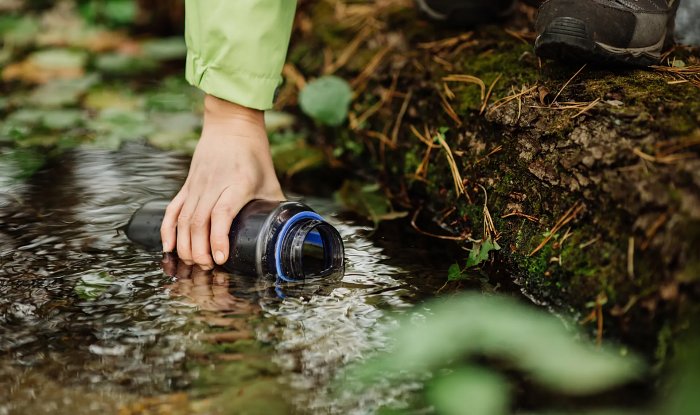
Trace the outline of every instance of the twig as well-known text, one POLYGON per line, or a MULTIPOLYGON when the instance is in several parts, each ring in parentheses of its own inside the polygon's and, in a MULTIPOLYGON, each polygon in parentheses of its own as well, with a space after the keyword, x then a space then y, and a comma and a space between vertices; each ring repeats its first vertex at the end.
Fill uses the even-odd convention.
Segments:
POLYGON ((416 169, 415 176, 421 179, 425 180, 427 176, 428 170, 428 166, 430 161, 430 157, 433 147, 429 146, 426 149, 423 159, 420 164, 416 169))
POLYGON ((634 263, 635 241, 635 237, 628 237, 627 264, 627 269, 628 277, 632 280, 634 280, 635 273, 634 270, 634 263))
POLYGON ((386 145, 393 150, 396 147, 386 135, 382 133, 377 131, 367 130, 368 131, 364 131, 366 135, 372 138, 378 139, 380 142, 386 145))
POLYGON ((532 222, 538 223, 539 219, 538 218, 521 212, 514 211, 507 214, 501 216, 502 220, 503 219, 515 216, 524 218, 532 222))
POLYGON ((302 90, 306 85, 306 81, 304 77, 298 69, 291 63, 288 63, 283 66, 283 76, 293 82, 298 90, 302 90))
POLYGON ((581 115, 585 113, 597 105, 601 100, 602 99, 598 98, 592 102, 587 106, 576 114, 571 117, 571 119, 574 119, 581 115))
MULTIPOLYGON (((525 90, 521 92, 510 96, 504 97, 494 102, 490 109, 489 107, 489 112, 492 112, 504 105, 516 99, 520 98, 524 95, 533 91, 539 87, 536 85, 532 87, 525 90)), ((526 88, 523 85, 522 88, 526 88)))
POLYGON ((439 143, 445 151, 448 162, 452 175, 453 181, 455 188, 456 196, 458 197, 463 194, 471 201, 469 196, 466 191, 463 181, 455 160, 451 150, 444 137, 443 133, 438 133, 436 137, 439 143))
POLYGON ((594 238, 586 242, 579 245, 579 249, 584 249, 592 245, 601 239, 601 238, 599 235, 594 238))
POLYGON ((439 50, 452 47, 468 40, 473 36, 473 32, 468 32, 457 36, 430 42, 419 43, 418 46, 421 49, 439 50))
POLYGON ((396 87, 398 82, 399 75, 397 73, 393 78, 389 89, 383 92, 380 100, 369 108, 355 120, 351 125, 351 129, 356 130, 362 126, 362 124, 375 114, 378 111, 389 101, 393 98, 396 91, 396 87))
POLYGON ((659 216, 651 225, 645 232, 645 239, 642 243, 640 247, 642 251, 646 250, 654 237, 658 232, 659 229, 666 223, 669 218, 668 212, 662 212, 659 216))
POLYGON ((496 84, 501 78, 502 74, 499 73, 499 74, 490 86, 483 101, 480 111, 481 116, 484 112, 487 106, 493 90, 496 84))
POLYGON ((419 214, 422 210, 421 206, 414 214, 411 220, 411 226, 418 232, 424 235, 445 240, 462 241, 470 239, 470 235, 466 234, 460 235, 461 236, 456 236, 440 235, 421 230, 416 224, 416 220, 419 214))
POLYGON ((471 75, 461 74, 452 74, 442 78, 443 82, 454 82, 469 83, 474 84, 479 86, 481 90, 481 100, 484 101, 486 94, 486 86, 484 82, 479 78, 471 75))
POLYGON ((462 126, 462 122, 457 114, 449 103, 449 102, 445 96, 439 91, 438 90, 438 94, 440 97, 443 108, 447 114, 455 123, 457 127, 461 127, 462 126))
POLYGON ((384 58, 388 52, 392 50, 392 46, 386 46, 375 54, 359 75, 351 82, 352 88, 353 86, 355 96, 357 96, 364 90, 364 86, 367 81, 372 74, 374 74, 377 68, 381 63, 384 58))
POLYGON ((556 223, 549 232, 548 236, 527 256, 532 256, 543 248, 563 226, 567 224, 574 219, 582 211, 585 206, 581 201, 575 203, 572 207, 568 209, 556 223))
POLYGON ((608 301, 604 294, 601 293, 597 296, 596 301, 596 310, 597 330, 596 343, 599 348, 602 344, 604 323, 604 318, 602 310, 603 304, 608 301))
POLYGON ((536 36, 536 35, 531 32, 528 32, 520 33, 510 29, 507 28, 503 30, 509 35, 521 41, 526 44, 530 44, 532 40, 534 40, 536 36))
POLYGON ((420 133, 413 125, 410 125, 409 128, 412 133, 422 142, 428 146, 430 148, 438 148, 441 146, 436 144, 429 139, 425 136, 420 133))
POLYGON ((503 149, 503 145, 499 145, 496 147, 487 154, 476 161, 475 161, 474 165, 476 165, 480 163, 482 161, 486 159, 492 155, 502 150, 503 149))
POLYGON ((691 153, 685 153, 673 154, 662 156, 653 156, 643 152, 638 148, 633 148, 633 153, 641 158, 646 161, 662 164, 674 164, 678 162, 696 157, 696 155, 691 153))
POLYGON ((364 26, 360 31, 353 39, 343 50, 335 61, 325 67, 323 71, 326 75, 332 74, 347 64, 347 63, 355 54, 363 42, 372 34, 373 30, 370 26, 364 26))
POLYGON ((557 100, 557 99, 568 85, 580 74, 587 65, 588 64, 584 64, 564 85, 558 92, 550 105, 550 106, 555 104, 557 100))
POLYGON ((484 186, 479 184, 484 193, 483 215, 484 219, 483 228, 483 240, 490 239, 497 239, 499 235, 496 229, 492 218, 488 208, 488 194, 484 186))
POLYGON ((402 122, 409 105, 411 99, 412 97, 413 91, 412 89, 408 91, 403 102, 396 120, 394 127, 392 131, 391 140, 394 145, 396 145, 398 141, 398 136, 402 122))

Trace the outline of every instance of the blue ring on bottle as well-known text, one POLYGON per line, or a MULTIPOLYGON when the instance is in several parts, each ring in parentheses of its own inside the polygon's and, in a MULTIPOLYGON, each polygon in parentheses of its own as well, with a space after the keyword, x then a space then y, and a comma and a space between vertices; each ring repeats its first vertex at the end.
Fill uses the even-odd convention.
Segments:
POLYGON ((317 220, 324 221, 324 219, 317 213, 310 211, 303 211, 292 216, 283 226, 278 235, 275 247, 275 262, 277 274, 279 278, 287 282, 294 282, 299 280, 287 277, 282 270, 281 258, 282 244, 283 241, 290 229, 294 224, 304 219, 311 220, 317 220))

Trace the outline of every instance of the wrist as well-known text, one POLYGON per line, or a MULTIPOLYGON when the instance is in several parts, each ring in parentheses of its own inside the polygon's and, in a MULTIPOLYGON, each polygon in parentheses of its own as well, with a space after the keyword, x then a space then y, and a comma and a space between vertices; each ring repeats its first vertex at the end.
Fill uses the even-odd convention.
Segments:
POLYGON ((207 118, 224 121, 230 121, 237 120, 246 121, 257 125, 264 126, 264 112, 259 110, 248 108, 216 97, 212 95, 206 94, 204 101, 205 120, 207 118))

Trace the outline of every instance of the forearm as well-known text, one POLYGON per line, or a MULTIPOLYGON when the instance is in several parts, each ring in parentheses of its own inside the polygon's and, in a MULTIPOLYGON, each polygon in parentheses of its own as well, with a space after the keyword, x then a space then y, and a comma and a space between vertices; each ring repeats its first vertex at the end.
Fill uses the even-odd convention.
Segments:
POLYGON ((296 0, 186 0, 186 39, 188 50, 186 75, 189 82, 212 95, 254 109, 263 110, 271 108, 275 91, 281 81, 281 71, 286 57, 296 5, 296 0))

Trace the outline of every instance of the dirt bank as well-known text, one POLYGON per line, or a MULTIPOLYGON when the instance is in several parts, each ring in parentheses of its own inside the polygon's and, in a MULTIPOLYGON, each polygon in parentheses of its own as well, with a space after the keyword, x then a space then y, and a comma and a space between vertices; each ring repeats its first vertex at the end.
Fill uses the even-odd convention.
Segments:
MULTIPOLYGON (((700 51, 680 47, 670 53, 661 67, 655 69, 603 68, 540 61, 532 52, 534 10, 523 6, 519 16, 499 26, 488 26, 469 32, 441 29, 418 17, 409 1, 384 1, 371 5, 342 5, 335 2, 302 2, 279 103, 280 107, 293 108, 297 91, 307 79, 333 73, 350 80, 356 95, 347 127, 323 131, 316 140, 328 149, 329 158, 367 177, 377 178, 397 211, 408 211, 418 229, 450 238, 465 248, 464 258, 455 258, 462 268, 478 240, 492 234, 502 248, 495 255, 533 298, 579 314, 594 336, 613 333, 664 358, 668 341, 681 327, 697 299, 700 264, 700 51)), ((477 274, 469 267, 460 278, 477 274)))

